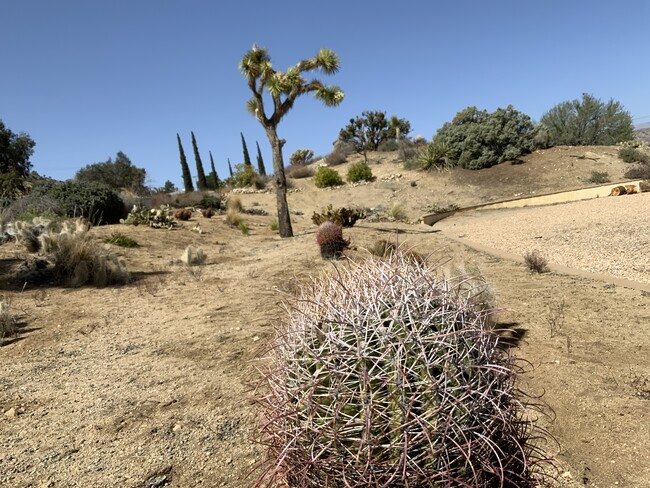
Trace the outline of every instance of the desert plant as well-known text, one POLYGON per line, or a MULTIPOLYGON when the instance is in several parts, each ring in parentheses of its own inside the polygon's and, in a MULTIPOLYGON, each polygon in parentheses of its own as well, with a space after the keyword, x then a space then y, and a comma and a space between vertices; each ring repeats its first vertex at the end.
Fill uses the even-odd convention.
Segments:
POLYGON ((189 266, 197 266, 204 265, 207 257, 202 249, 190 245, 186 247, 181 256, 180 260, 184 265, 189 266))
POLYGON ((208 208, 201 209, 201 214, 202 212, 203 217, 207 218, 211 218, 215 213, 214 209, 212 207, 208 207, 208 208))
POLYGON ((639 191, 642 192, 650 192, 650 174, 647 179, 639 183, 639 191))
POLYGON ((159 208, 148 209, 148 208, 136 205, 131 210, 126 219, 121 219, 119 223, 127 225, 147 225, 153 228, 158 228, 171 229, 176 225, 173 219, 172 211, 170 206, 166 204, 161 204, 159 208))
POLYGON ((193 209, 188 207, 189 208, 183 208, 174 210, 173 215, 174 218, 183 221, 187 221, 191 219, 193 214, 193 209))
POLYGON ((320 188, 333 187, 343 185, 344 183, 341 177, 337 171, 328 167, 320 166, 314 175, 313 180, 316 187, 320 188))
POLYGON ((298 149, 290 156, 289 161, 291 165, 308 165, 312 163, 314 158, 314 151, 310 149, 298 149))
POLYGON ((650 163, 646 164, 638 164, 629 169, 624 173, 624 177, 630 179, 639 179, 650 180, 650 163))
POLYGON ((374 181, 375 178, 372 173, 372 169, 364 162, 360 162, 349 165, 351 166, 348 168, 347 177, 347 181, 351 183, 356 183, 360 181, 367 181, 369 182, 374 181))
POLYGON ((412 249, 408 248, 402 244, 401 246, 397 241, 393 242, 381 239, 374 242, 373 245, 368 248, 369 253, 379 258, 388 258, 395 253, 400 253, 405 258, 419 261, 423 263, 426 261, 424 257, 412 249))
POLYGON ((319 246, 321 255, 324 259, 329 259, 334 260, 340 258, 342 253, 348 246, 349 242, 343 238, 342 227, 328 220, 319 226, 316 232, 316 241, 319 246))
POLYGON ((379 111, 364 111, 362 115, 349 120, 349 124, 342 129, 339 134, 339 140, 353 144, 356 152, 364 155, 364 160, 367 151, 373 151, 378 149, 380 143, 390 140, 399 140, 405 138, 410 131, 410 122, 405 119, 400 119, 395 116, 387 118, 385 112, 379 111))
POLYGON ((124 203, 113 189, 98 183, 79 183, 72 181, 61 182, 52 180, 41 184, 33 188, 32 193, 37 196, 47 196, 58 202, 58 207, 65 216, 72 218, 83 217, 91 221, 94 225, 105 224, 116 224, 126 214, 124 203))
POLYGON ((314 175, 314 170, 313 166, 303 164, 299 163, 300 164, 293 164, 287 168, 287 176, 296 179, 300 179, 310 177, 314 175))
POLYGON ((607 183, 611 181, 608 172, 604 172, 592 171, 590 177, 588 178, 588 182, 591 183, 598 184, 602 184, 607 183))
POLYGON ((109 236, 104 239, 104 243, 112 244, 120 247, 131 248, 140 247, 138 242, 132 238, 126 235, 119 232, 114 232, 109 236))
POLYGON ((448 282, 424 264, 395 253, 384 259, 371 258, 360 263, 350 263, 304 287, 296 298, 288 303, 289 316, 270 349, 268 370, 264 370, 260 402, 262 442, 267 450, 266 463, 256 486, 331 487, 525 487, 536 486, 540 465, 548 461, 539 450, 538 437, 545 434, 533 420, 542 407, 527 402, 528 396, 515 385, 520 369, 516 358, 501 350, 499 338, 486 322, 486 315, 474 306, 448 282))
POLYGON ((346 153, 342 150, 334 150, 324 158, 325 162, 328 166, 336 166, 344 163, 347 161, 347 157, 346 153))
POLYGON ((250 229, 249 225, 245 221, 241 221, 237 226, 242 233, 244 235, 248 235, 250 231, 250 229))
POLYGON ((312 221, 315 225, 320 225, 325 222, 331 221, 342 227, 353 227, 358 220, 365 218, 365 214, 362 210, 351 209, 344 207, 334 209, 331 203, 327 208, 320 213, 313 212, 312 221))
POLYGON ((618 157, 622 160, 627 163, 635 163, 650 164, 650 153, 647 149, 633 146, 629 145, 624 145, 618 149, 618 157))
POLYGON ((541 117, 540 123, 548 133, 548 145, 611 145, 623 141, 633 139, 633 127, 631 115, 626 111, 620 103, 611 99, 606 104, 590 94, 583 93, 582 100, 565 101, 553 107, 541 117))
POLYGON ((99 244, 95 238, 87 231, 89 227, 79 219, 69 225, 64 225, 60 233, 50 231, 39 236, 41 254, 45 255, 46 260, 51 263, 53 279, 66 286, 77 287, 87 284, 91 284, 100 287, 117 284, 124 284, 130 281, 130 275, 123 261, 105 247, 99 244))
POLYGON ((317 79, 307 80, 304 76, 317 69, 325 74, 335 74, 341 65, 338 56, 331 49, 321 49, 313 58, 303 60, 283 72, 274 69, 266 49, 253 45, 252 49, 247 52, 240 61, 239 67, 254 95, 247 103, 247 109, 261 124, 264 128, 272 148, 275 186, 280 236, 284 238, 293 236, 286 194, 287 189, 282 150, 285 141, 278 137, 277 126, 282 119, 294 105, 296 99, 304 94, 312 93, 327 106, 337 106, 343 101, 344 95, 338 86, 327 86, 317 79), (270 93, 274 111, 269 114, 265 108, 263 95, 265 90, 270 93))
POLYGON ((11 311, 10 301, 4 298, 0 300, 0 340, 9 335, 15 334, 17 329, 16 326, 16 320, 14 316, 11 311))
POLYGON ((204 193, 200 200, 195 206, 204 209, 210 208, 214 210, 220 210, 223 206, 223 201, 220 195, 216 194, 204 193))
POLYGON ((237 227, 243 222, 243 217, 241 213, 234 207, 229 207, 226 213, 226 217, 225 219, 226 223, 232 226, 237 227))
POLYGON ((271 222, 270 227, 271 231, 276 232, 279 230, 279 225, 277 221, 278 220, 273 220, 275 221, 271 222))
POLYGON ((432 142, 434 150, 443 155, 447 165, 456 165, 469 169, 479 169, 489 167, 505 161, 517 158, 523 154, 528 153, 533 149, 533 140, 537 130, 529 116, 524 114, 509 106, 505 109, 499 108, 494 112, 490 113, 472 106, 456 114, 453 120, 444 124, 437 132, 432 142))
POLYGON ((407 215, 403 207, 399 202, 395 202, 391 207, 388 213, 388 217, 392 220, 397 221, 407 221, 408 219, 407 215))
POLYGON ((230 210, 238 212, 242 212, 244 210, 243 205, 239 196, 236 195, 232 195, 228 198, 227 203, 227 209, 230 210))
POLYGON ((231 177, 227 178, 226 183, 230 185, 238 188, 242 188, 246 187, 255 186, 258 178, 257 174, 252 166, 244 163, 240 163, 235 165, 235 169, 231 177))
POLYGON ((428 170, 434 169, 439 171, 453 168, 454 164, 449 156, 449 150, 446 142, 443 138, 439 138, 420 148, 417 154, 417 160, 419 163, 421 169, 428 170))
POLYGON ((535 249, 524 254, 524 259, 526 267, 532 272, 540 273, 544 273, 549 271, 547 259, 543 256, 539 250, 535 249))

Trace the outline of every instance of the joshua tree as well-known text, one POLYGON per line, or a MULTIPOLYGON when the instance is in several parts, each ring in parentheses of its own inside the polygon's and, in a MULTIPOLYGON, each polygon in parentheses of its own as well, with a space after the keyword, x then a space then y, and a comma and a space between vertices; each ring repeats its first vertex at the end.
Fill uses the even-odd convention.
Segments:
POLYGON ((253 95, 247 104, 248 111, 255 116, 264 128, 272 148, 274 174, 277 201, 279 232, 281 237, 292 237, 293 235, 286 196, 286 179, 282 152, 282 148, 286 141, 278 137, 277 127, 283 116, 292 108, 296 98, 301 95, 311 92, 327 106, 335 106, 341 103, 344 97, 342 90, 336 86, 325 86, 319 79, 306 80, 302 77, 303 73, 318 70, 325 74, 335 74, 339 69, 340 59, 331 49, 322 48, 314 58, 303 60, 283 72, 273 69, 267 50, 253 45, 252 49, 245 54, 239 64, 239 69, 246 78, 253 95), (263 95, 266 88, 273 104, 273 111, 271 115, 266 114, 263 95))

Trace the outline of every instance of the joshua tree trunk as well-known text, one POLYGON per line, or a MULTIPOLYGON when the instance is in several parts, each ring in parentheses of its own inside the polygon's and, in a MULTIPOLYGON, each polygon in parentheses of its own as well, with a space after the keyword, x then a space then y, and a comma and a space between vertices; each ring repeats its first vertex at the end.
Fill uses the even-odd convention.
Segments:
POLYGON ((266 127, 266 133, 272 147, 274 175, 274 179, 276 190, 276 197, 278 217, 278 224, 280 236, 284 238, 289 237, 293 237, 293 234, 286 194, 287 194, 286 178, 284 170, 284 166, 282 152, 282 148, 285 141, 278 138, 277 132, 274 127, 266 127))

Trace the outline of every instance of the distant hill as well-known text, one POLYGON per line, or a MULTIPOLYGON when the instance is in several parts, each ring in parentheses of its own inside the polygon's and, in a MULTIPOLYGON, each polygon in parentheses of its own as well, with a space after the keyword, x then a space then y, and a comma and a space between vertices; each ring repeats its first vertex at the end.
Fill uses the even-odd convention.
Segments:
POLYGON ((650 144, 650 127, 646 127, 648 128, 640 128, 634 131, 635 138, 638 140, 646 142, 648 144, 650 144))

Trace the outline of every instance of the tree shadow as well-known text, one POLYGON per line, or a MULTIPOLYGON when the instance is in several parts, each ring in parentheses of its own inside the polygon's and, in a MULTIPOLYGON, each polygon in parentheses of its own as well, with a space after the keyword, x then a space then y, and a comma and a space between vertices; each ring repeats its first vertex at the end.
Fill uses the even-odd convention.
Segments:
POLYGON ((20 321, 15 324, 16 329, 14 333, 9 337, 4 337, 0 342, 0 347, 4 347, 21 341, 25 339, 25 335, 39 330, 42 328, 40 327, 27 327, 27 322, 20 321))

